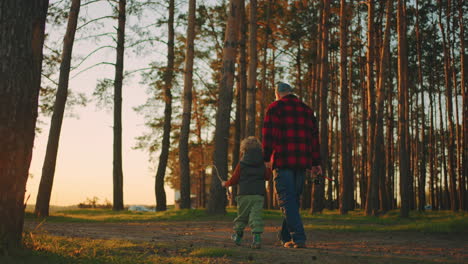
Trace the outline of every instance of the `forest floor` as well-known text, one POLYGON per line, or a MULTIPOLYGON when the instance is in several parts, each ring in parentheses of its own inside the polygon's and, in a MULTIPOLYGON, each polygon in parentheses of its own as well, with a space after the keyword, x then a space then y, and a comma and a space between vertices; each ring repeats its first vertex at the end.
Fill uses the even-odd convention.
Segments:
MULTIPOLYGON (((327 221, 327 219, 316 219, 310 218, 304 219, 308 240, 306 249, 290 249, 282 248, 275 237, 279 229, 280 219, 266 219, 265 224, 265 231, 262 238, 262 248, 255 250, 250 248, 251 234, 247 231, 242 246, 235 246, 229 238, 232 231, 232 221, 226 218, 219 220, 175 221, 103 222, 42 222, 37 219, 27 218, 25 222, 25 232, 45 233, 52 236, 98 240, 114 240, 131 241, 145 244, 136 254, 154 254, 172 256, 177 255, 184 256, 198 249, 224 249, 229 253, 217 258, 209 258, 206 262, 215 263, 468 263, 468 238, 466 230, 459 233, 438 233, 414 231, 399 231, 383 232, 362 230, 356 231, 314 229, 318 221, 327 221)), ((346 225, 346 222, 331 221, 333 225, 346 225)))

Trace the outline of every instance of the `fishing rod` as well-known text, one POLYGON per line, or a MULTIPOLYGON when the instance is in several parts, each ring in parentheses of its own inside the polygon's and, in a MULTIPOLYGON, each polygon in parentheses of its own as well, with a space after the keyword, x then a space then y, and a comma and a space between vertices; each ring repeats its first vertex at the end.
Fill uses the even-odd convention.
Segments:
MULTIPOLYGON (((205 168, 211 167, 215 169, 217 177, 220 181, 221 182, 225 181, 227 180, 223 180, 220 176, 219 172, 217 168, 214 164, 210 165, 207 165, 205 168)), ((229 201, 231 198, 231 194, 228 187, 224 187, 224 186, 222 187, 226 189, 226 194, 227 194, 229 201)))
POLYGON ((320 184, 323 183, 323 179, 326 179, 332 182, 336 181, 335 180, 335 179, 330 178, 326 176, 325 176, 321 173, 318 174, 312 173, 312 178, 311 176, 312 183, 316 184, 320 184))

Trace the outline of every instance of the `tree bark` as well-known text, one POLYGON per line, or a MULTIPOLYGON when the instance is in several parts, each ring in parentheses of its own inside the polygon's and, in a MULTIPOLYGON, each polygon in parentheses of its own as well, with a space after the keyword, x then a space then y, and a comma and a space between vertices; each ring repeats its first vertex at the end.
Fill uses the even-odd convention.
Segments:
POLYGON ((369 121, 367 147, 368 151, 367 168, 369 172, 367 186, 367 192, 366 215, 376 215, 378 208, 378 187, 379 175, 372 170, 373 166, 374 150, 375 145, 374 142, 375 138, 376 116, 375 98, 374 75, 374 43, 375 39, 374 12, 374 1, 370 0, 367 2, 368 10, 367 54, 367 62, 366 66, 367 78, 367 92, 368 116, 369 121))
POLYGON ((7 255, 11 252, 21 247, 25 205, 24 200, 27 180, 32 154, 38 105, 38 98, 41 80, 42 51, 44 39, 44 31, 48 5, 48 0, 27 1, 23 0, 2 0, 0 4, 0 59, 0 103, 0 250, 0 255, 7 255))
POLYGON ((81 0, 73 0, 71 4, 66 32, 63 42, 63 47, 60 70, 59 80, 51 123, 48 140, 45 159, 43 164, 41 180, 36 201, 35 210, 35 215, 43 217, 49 216, 49 208, 52 189, 55 172, 56 163, 63 117, 68 93, 68 88, 72 53, 80 6, 81 0))
POLYGON ((446 138, 445 134, 446 132, 443 120, 444 120, 442 109, 442 103, 441 96, 442 92, 439 86, 438 92, 439 110, 440 130, 439 130, 441 146, 440 145, 440 150, 442 157, 442 165, 441 174, 443 171, 443 187, 442 184, 442 175, 441 178, 441 187, 440 187, 442 191, 440 192, 442 199, 441 198, 442 204, 442 208, 440 209, 447 210, 450 206, 450 196, 448 184, 448 176, 447 178, 448 172, 447 167, 446 146, 446 138))
POLYGON ((398 0, 397 17, 398 49, 398 94, 399 98, 398 117, 399 115, 398 124, 399 148, 399 158, 400 188, 401 206, 400 211, 401 217, 409 217, 409 206, 410 192, 409 188, 410 166, 410 159, 408 155, 409 151, 408 145, 409 138, 408 115, 408 81, 407 77, 408 71, 408 64, 407 43, 406 36, 407 32, 406 21, 406 7, 403 0, 398 0))
POLYGON ((163 135, 161 149, 157 171, 155 180, 156 211, 165 211, 167 207, 166 193, 164 187, 164 181, 169 153, 172 112, 172 94, 171 92, 174 75, 174 62, 175 58, 174 51, 174 0, 169 0, 168 19, 168 42, 167 46, 168 50, 167 59, 167 66, 164 72, 163 78, 164 80, 164 100, 165 104, 164 113, 164 120, 163 135))
POLYGON ((442 34, 443 44, 444 62, 445 86, 446 104, 448 119, 449 138, 448 139, 448 169, 450 181, 450 207, 452 211, 458 211, 458 204, 456 182, 456 176, 455 172, 456 162, 454 155, 455 145, 455 134, 453 120, 452 87, 450 83, 450 61, 447 40, 444 28, 442 24, 442 7, 441 0, 438 0, 439 6, 439 26, 442 34))
MULTIPOLYGON (((321 147, 320 151, 322 164, 324 168, 322 171, 324 177, 327 173, 326 167, 328 163, 328 108, 327 104, 328 100, 328 76, 329 72, 328 59, 328 25, 330 10, 330 0, 322 0, 323 5, 321 27, 322 40, 321 45, 321 57, 320 88, 320 137, 321 147)), ((323 211, 324 207, 324 184, 314 184, 312 194, 313 198, 311 208, 311 213, 319 213, 323 211)))
POLYGON ((190 186, 190 172, 189 149, 188 145, 189 139, 192 104, 193 71, 194 52, 195 24, 196 0, 190 0, 189 3, 187 37, 184 76, 183 107, 183 112, 180 138, 179 145, 180 182, 180 209, 191 209, 190 186))
MULTIPOLYGON (((377 88, 377 107, 376 125, 374 137, 373 153, 374 153, 372 161, 372 174, 376 182, 373 182, 374 186, 378 190, 371 190, 380 194, 380 209, 385 212, 385 211, 389 210, 387 199, 387 195, 385 187, 385 155, 383 126, 385 91, 384 86, 387 79, 389 60, 389 49, 387 49, 390 41, 390 28, 392 9, 392 0, 387 0, 386 7, 386 23, 384 32, 383 43, 382 42, 379 63, 379 72, 377 88)), ((377 205, 374 204, 372 215, 377 215, 377 205)))
POLYGON ((422 107, 423 111, 421 111, 421 132, 420 136, 421 146, 421 153, 419 174, 418 197, 418 211, 425 211, 426 197, 425 191, 426 189, 426 163, 427 143, 425 137, 425 132, 426 128, 425 123, 425 113, 424 109, 425 107, 425 103, 423 85, 422 66, 421 43, 419 21, 419 2, 420 1, 416 0, 416 28, 415 26, 416 34, 418 66, 418 78, 419 88, 421 93, 422 107))
POLYGON ((113 142, 113 188, 113 210, 124 210, 123 193, 123 180, 122 157, 122 89, 123 81, 125 38, 126 7, 126 0, 119 0, 118 17, 117 42, 115 71, 114 86, 114 126, 113 131, 114 135, 113 142))
POLYGON ((240 138, 243 139, 246 137, 247 131, 247 114, 246 110, 247 90, 247 52, 246 48, 247 30, 247 24, 245 10, 245 0, 239 0, 239 8, 238 14, 239 20, 239 36, 238 34, 239 42, 238 40, 239 48, 239 61, 238 74, 240 89, 240 111, 241 109, 240 118, 240 127, 241 133, 240 138))
POLYGON ((247 100, 246 104, 247 110, 247 136, 255 136, 256 132, 256 90, 257 68, 257 0, 250 0, 250 7, 249 30, 249 60, 248 69, 247 92, 247 100))
POLYGON ((223 51, 222 68, 222 74, 219 89, 219 97, 217 107, 215 132, 214 141, 214 147, 213 162, 219 173, 218 175, 215 169, 212 172, 210 191, 210 199, 208 205, 207 212, 211 214, 225 214, 226 198, 223 187, 222 189, 218 176, 225 181, 227 177, 228 160, 227 162, 229 132, 230 122, 230 115, 233 93, 233 87, 235 67, 235 61, 238 43, 237 42, 238 30, 236 21, 239 21, 239 12, 240 0, 230 0, 227 21, 223 51))
MULTIPOLYGON (((396 201, 394 193, 395 186, 394 173, 395 170, 394 165, 395 156, 394 133, 393 98, 393 89, 391 86, 388 90, 387 107, 387 117, 386 134, 387 138, 386 165, 387 166, 386 170, 387 176, 386 174, 387 182, 386 181, 389 204, 388 205, 389 209, 394 209, 396 206, 395 201, 396 201)), ((392 84, 392 77, 389 77, 388 82, 392 84)), ((394 68, 390 65, 391 61, 389 61, 389 70, 394 68)), ((389 76, 390 76, 393 71, 389 71, 389 76)), ((387 55, 390 57, 390 54, 387 55)))
MULTIPOLYGON (((436 147, 434 137, 434 115, 433 98, 431 93, 429 94, 430 106, 430 117, 429 140, 429 174, 430 172, 429 180, 429 184, 430 204, 433 210, 439 209, 436 205, 435 184, 436 184, 435 179, 436 175, 435 174, 435 162, 436 164, 435 149, 436 147)), ((430 90, 433 91, 433 89, 430 90)))
MULTIPOLYGON (((270 24, 270 20, 271 6, 272 0, 268 0, 268 3, 266 13, 265 37, 262 50, 263 50, 262 70, 261 75, 261 99, 260 116, 259 120, 263 121, 267 103, 268 98, 267 93, 267 69, 268 61, 267 63, 268 44, 270 40, 270 35, 271 31, 270 24)), ((262 141, 262 133, 259 133, 259 140, 262 141)))
POLYGON ((465 77, 467 73, 465 70, 465 56, 464 35, 463 6, 463 0, 458 0, 459 22, 460 32, 459 30, 460 50, 460 66, 461 78, 460 82, 462 98, 462 154, 462 170, 459 177, 459 191, 460 209, 468 211, 467 193, 466 186, 468 174, 468 110, 468 99, 466 93, 466 88, 465 77))
POLYGON ((353 200, 353 189, 352 180, 353 176, 352 159, 352 146, 349 139, 351 135, 351 129, 349 119, 349 99, 347 72, 347 41, 349 17, 346 13, 347 10, 346 5, 346 0, 341 0, 340 11, 340 73, 341 77, 340 80, 341 96, 340 111, 341 141, 341 150, 340 161, 341 165, 340 170, 340 214, 346 214, 352 206, 353 200))

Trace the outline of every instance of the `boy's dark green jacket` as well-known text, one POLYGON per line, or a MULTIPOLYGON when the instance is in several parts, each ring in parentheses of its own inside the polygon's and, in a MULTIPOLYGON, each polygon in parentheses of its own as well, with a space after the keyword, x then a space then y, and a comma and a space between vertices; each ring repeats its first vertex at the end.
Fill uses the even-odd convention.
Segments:
POLYGON ((238 191, 237 195, 265 195, 265 180, 269 180, 271 177, 271 170, 266 168, 263 159, 263 154, 261 148, 254 148, 250 149, 247 149, 238 165, 237 165, 233 175, 231 179, 225 183, 227 187, 232 185, 239 184, 238 191))

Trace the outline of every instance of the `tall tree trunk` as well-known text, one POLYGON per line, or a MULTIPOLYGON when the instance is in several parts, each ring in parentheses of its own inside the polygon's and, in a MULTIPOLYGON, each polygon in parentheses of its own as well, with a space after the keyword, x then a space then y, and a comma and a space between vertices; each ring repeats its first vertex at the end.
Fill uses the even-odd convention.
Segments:
POLYGON ((117 42, 117 51, 115 68, 114 91, 114 126, 113 131, 114 135, 113 142, 113 185, 113 210, 124 210, 123 193, 123 180, 122 157, 122 89, 123 81, 125 38, 126 7, 126 0, 119 0, 118 17, 117 42))
POLYGON ((63 47, 60 70, 59 80, 51 123, 48 140, 45 159, 43 164, 41 180, 35 206, 35 215, 43 217, 49 216, 49 207, 55 171, 60 136, 63 118, 68 92, 68 87, 72 54, 81 0, 73 0, 71 4, 66 32, 63 42, 63 47))
MULTIPOLYGON (((446 139, 445 135, 446 131, 444 125, 443 119, 442 104, 441 96, 442 92, 439 87, 438 97, 439 105, 439 109, 440 131, 440 139, 441 145, 440 149, 442 157, 442 163, 443 181, 444 185, 443 187, 441 183, 441 190, 442 189, 441 193, 442 199, 441 198, 442 204, 442 209, 447 210, 450 206, 450 197, 448 183, 448 176, 447 178, 448 172, 447 168, 446 147, 446 139)), ((441 178, 441 182, 442 182, 442 176, 441 178)))
MULTIPOLYGON (((436 203, 435 188, 435 158, 436 160, 435 153, 435 149, 436 147, 434 139, 434 112, 432 92, 433 90, 434 89, 430 89, 431 93, 429 94, 430 106, 430 117, 429 140, 429 147, 428 145, 429 153, 429 169, 430 173, 429 180, 429 185, 430 203, 433 211, 437 209, 436 203)), ((432 84, 431 87, 432 88, 432 84)))
POLYGON ((421 146, 421 154, 419 174, 418 199, 419 200, 418 207, 418 211, 424 211, 426 202, 426 196, 425 192, 426 186, 426 163, 427 143, 425 137, 425 129, 426 131, 425 122, 425 103, 425 99, 423 85, 422 66, 421 43, 419 23, 419 11, 418 0, 416 0, 416 37, 417 47, 418 69, 418 79, 419 87, 421 94, 421 101, 422 108, 421 115, 421 132, 420 136, 421 146))
POLYGON ((168 43, 167 66, 164 73, 164 99, 165 103, 164 114, 164 122, 162 143, 155 183, 156 207, 156 211, 165 211, 167 207, 166 195, 164 187, 164 182, 168 158, 169 153, 171 125, 172 109, 172 94, 171 92, 174 75, 174 61, 175 57, 174 52, 174 0, 169 0, 168 33, 168 43))
MULTIPOLYGON (((453 30, 451 30, 451 41, 449 40, 450 45, 449 48, 451 53, 450 60, 450 64, 453 83, 453 89, 455 109, 455 125, 454 123, 455 136, 454 134, 456 148, 455 155, 454 159, 456 164, 454 165, 455 169, 455 182, 458 177, 457 185, 458 183, 458 189, 455 188, 455 197, 457 197, 457 208, 463 210, 461 206, 462 201, 460 201, 461 188, 460 186, 462 181, 461 154, 462 156, 461 135, 461 126, 459 114, 459 110, 457 82, 457 77, 455 57, 455 29, 457 26, 455 15, 451 16, 447 16, 452 18, 452 24, 453 30)), ((450 2, 448 6, 451 6, 450 2)))
MULTIPOLYGON (((385 95, 384 86, 387 79, 389 60, 389 49, 387 49, 390 41, 390 28, 392 9, 392 0, 387 0, 386 7, 386 22, 383 40, 381 47, 379 62, 379 72, 377 88, 377 108, 376 125, 374 137, 374 144, 372 168, 372 174, 377 182, 372 182, 378 190, 374 190, 380 195, 380 209, 387 212, 388 208, 387 195, 385 187, 385 160, 384 137, 383 129, 384 105, 385 95)), ((376 215, 377 205, 374 205, 372 215, 376 215)))
POLYGON ((346 7, 346 0, 341 0, 340 9, 340 73, 341 77, 340 80, 341 96, 340 111, 341 141, 341 150, 340 161, 341 165, 340 170, 340 214, 346 214, 352 206, 353 200, 353 188, 352 181, 353 177, 352 156, 352 146, 349 139, 351 135, 351 128, 349 120, 349 102, 351 98, 349 98, 347 72, 347 44, 348 26, 350 18, 346 11, 348 10, 346 7))
POLYGON ((246 104, 247 96, 247 52, 246 48, 247 30, 247 25, 245 7, 245 0, 239 0, 239 10, 237 15, 239 16, 239 33, 238 37, 239 39, 239 60, 238 75, 240 88, 240 111, 241 109, 240 117, 240 121, 241 139, 245 138, 247 134, 247 108, 246 104))
POLYGON ((296 71, 297 69, 296 78, 296 88, 300 88, 297 90, 299 91, 298 95, 301 100, 304 100, 304 96, 301 78, 302 74, 302 63, 301 59, 303 56, 301 48, 301 40, 302 39, 298 38, 296 43, 298 48, 296 56, 296 71))
POLYGON ((214 145, 213 162, 219 172, 219 176, 214 169, 212 173, 210 191, 210 198, 207 210, 209 214, 225 214, 226 198, 224 190, 221 186, 218 176, 222 179, 226 180, 228 163, 227 159, 228 149, 228 144, 230 121, 230 115, 233 93, 233 88, 236 52, 237 52, 238 30, 236 21, 239 21, 239 12, 240 0, 230 0, 225 37, 225 46, 223 47, 222 74, 219 89, 219 97, 217 107, 215 132, 214 141, 214 145))
POLYGON ((465 56, 464 35, 463 6, 463 0, 458 0, 459 22, 460 32, 459 30, 460 50, 460 73, 461 78, 460 82, 462 98, 462 154, 462 170, 459 174, 459 191, 460 209, 467 211, 468 210, 467 193, 466 186, 468 174, 468 115, 468 99, 466 93, 466 89, 465 76, 467 73, 465 70, 465 56))
MULTIPOLYGON (((353 78, 352 78, 354 70, 352 61, 354 60, 351 59, 349 64, 347 65, 348 71, 347 79, 348 81, 347 87, 348 93, 348 127, 349 125, 348 134, 348 138, 347 143, 349 146, 349 152, 351 153, 349 163, 351 176, 349 180, 350 190, 348 194, 350 198, 349 202, 349 206, 348 210, 354 210, 357 199, 354 194, 354 190, 356 190, 356 180, 355 165, 356 163, 352 160, 358 157, 356 149, 356 138, 353 129, 355 123, 354 120, 354 112, 353 108, 354 104, 353 99, 353 78), (353 154, 355 158, 353 158, 353 154)), ((353 46, 351 43, 346 49, 347 54, 352 58, 353 55, 353 46)), ((348 23, 353 19, 350 16, 348 23)), ((342 183, 340 180, 338 188, 342 183)))
MULTIPOLYGON (((261 75, 261 99, 260 116, 259 120, 264 121, 264 115, 266 110, 266 106, 268 98, 267 93, 267 68, 268 63, 267 59, 268 49, 268 44, 270 40, 270 35, 271 31, 270 24, 270 17, 272 0, 268 0, 268 3, 266 12, 266 16, 265 37, 262 50, 263 50, 262 70, 261 75)), ((262 139, 262 133, 259 133, 259 138, 261 142, 262 139)))
MULTIPOLYGON (((236 91, 235 95, 236 101, 236 106, 234 126, 234 143, 232 149, 232 156, 231 171, 234 171, 239 162, 240 158, 240 153, 241 131, 240 123, 241 109, 240 101, 241 97, 240 88, 240 84, 238 81, 236 84, 236 91)), ((231 193, 230 204, 231 206, 235 206, 237 204, 236 201, 235 197, 237 196, 237 188, 235 193, 233 192, 231 193)))
MULTIPOLYGON (((368 132, 367 129, 368 125, 367 115, 368 117, 367 100, 366 86, 365 75, 365 61, 363 61, 362 49, 360 47, 359 52, 359 75, 361 87, 361 108, 362 112, 361 115, 361 121, 362 125, 361 130, 361 156, 360 167, 359 188, 361 204, 361 208, 365 208, 367 201, 367 174, 368 176, 367 163, 368 156, 367 145, 368 132)), ((358 19, 359 23, 362 23, 359 8, 358 11, 358 19)), ((362 34, 362 27, 359 27, 359 35, 362 34)))
MULTIPOLYGON (((206 156, 205 151, 200 151, 200 161, 201 163, 197 166, 197 170, 199 175, 198 184, 198 190, 197 194, 198 198, 198 208, 205 208, 205 198, 206 194, 205 189, 205 181, 206 175, 205 171, 207 162, 205 158, 206 156)), ((200 101, 200 97, 199 97, 196 89, 193 90, 194 118, 196 129, 196 136, 198 141, 197 143, 202 149, 205 146, 202 137, 202 117, 201 119, 202 111, 199 101, 200 101)))
POLYGON ((32 154, 38 105, 38 98, 41 80, 42 48, 43 48, 45 23, 48 6, 48 0, 27 1, 23 0, 2 0, 0 4, 0 59, 1 76, 0 81, 0 199, 0 255, 5 255, 21 247, 25 204, 24 198, 32 154))
POLYGON ((180 209, 187 209, 191 208, 190 187, 190 171, 189 150, 188 146, 190 130, 190 126, 192 106, 193 69, 194 53, 195 24, 196 0, 189 0, 188 22, 185 63, 184 76, 183 107, 183 112, 179 148, 180 179, 180 209))
MULTIPOLYGON (((447 37, 445 33, 445 30, 442 24, 442 7, 441 0, 438 0, 439 6, 439 25, 442 35, 443 42, 444 64, 445 83, 446 103, 448 119, 449 138, 448 139, 448 167, 450 182, 450 207, 452 211, 458 211, 458 204, 456 182, 456 176, 455 172, 456 162, 454 154, 455 146, 455 134, 453 120, 452 87, 450 83, 450 64, 449 43, 447 43, 447 37)), ((447 7, 448 10, 451 7, 447 7)), ((447 11, 449 16, 449 11, 447 11)))
POLYGON ((361 119, 362 124, 361 133, 361 156, 360 167, 361 167, 359 183, 360 194, 361 204, 361 208, 365 209, 368 200, 367 193, 367 183, 368 179, 367 174, 368 176, 367 163, 368 156, 367 147, 367 141, 368 135, 367 126, 368 122, 367 118, 368 114, 367 103, 366 105, 367 99, 367 95, 365 87, 364 67, 362 61, 362 55, 360 61, 359 66, 360 64, 361 96, 361 110, 362 108, 361 119))
MULTIPOLYGON (((321 148, 320 152, 322 160, 322 166, 327 166, 328 162, 328 109, 327 105, 328 97, 328 76, 329 72, 328 59, 328 25, 330 10, 330 0, 322 0, 323 5, 321 27, 322 40, 321 45, 321 57, 320 88, 320 136, 321 148)), ((324 184, 313 184, 313 198, 311 208, 311 213, 320 213, 324 208, 324 184)), ((322 169, 323 176, 327 176, 326 169, 322 169)))
POLYGON ((247 100, 246 104, 247 110, 247 136, 255 136, 256 128, 256 90, 257 68, 257 0, 250 0, 250 7, 249 30, 249 59, 248 70, 247 93, 247 100))
MULTIPOLYGON (((278 208, 278 199, 276 199, 276 195, 274 187, 274 181, 272 176, 271 178, 268 182, 268 208, 270 209, 274 209, 278 208)), ((271 61, 270 66, 271 64, 270 75, 270 86, 274 88, 275 80, 275 51, 273 48, 272 52, 271 61)), ((274 39, 272 39, 272 46, 274 46, 274 42, 273 44, 274 39)), ((308 203, 310 208, 310 199, 309 199, 308 203)), ((310 193, 309 196, 310 197, 310 193)))
MULTIPOLYGON (((409 138, 408 142, 409 146, 408 147, 410 151, 409 153, 410 159, 410 175, 409 179, 410 199, 410 210, 416 209, 416 193, 415 189, 417 184, 415 176, 417 175, 417 168, 416 164, 418 159, 417 146, 416 137, 413 139, 412 135, 418 135, 415 123, 417 118, 415 103, 414 105, 413 101, 413 97, 414 90, 412 86, 408 85, 408 92, 410 93, 409 98, 409 107, 408 107, 410 115, 408 120, 409 122, 409 138)), ((415 101, 417 102, 417 97, 415 101)))
POLYGON ((398 122, 399 148, 399 162, 401 209, 400 211, 401 217, 409 217, 410 193, 409 187, 410 167, 410 159, 408 155, 409 151, 408 146, 409 137, 408 116, 408 81, 407 77, 408 71, 408 64, 407 43, 406 36, 407 32, 406 21, 406 6, 403 0, 398 0, 397 17, 398 49, 398 88, 399 104, 398 113, 399 117, 398 122))
POLYGON ((372 168, 374 155, 374 147, 376 120, 375 95, 374 78, 374 52, 375 42, 374 9, 374 2, 371 0, 367 2, 368 10, 367 52, 367 62, 366 66, 367 76, 367 91, 368 115, 369 122, 367 147, 368 151, 367 168, 369 172, 367 186, 367 192, 366 215, 376 215, 378 208, 378 186, 379 175, 373 172, 372 168))
MULTIPOLYGON (((387 166, 386 170, 387 176, 386 174, 387 182, 386 181, 389 204, 388 202, 388 209, 394 209, 396 200, 394 194, 394 189, 395 184, 394 175, 394 156, 395 152, 394 143, 394 132, 393 99, 393 88, 392 83, 393 77, 391 77, 393 67, 390 65, 392 60, 388 60, 388 68, 390 69, 389 76, 388 81, 387 79, 389 90, 388 88, 387 109, 387 119, 386 134, 387 138, 386 165, 387 166)), ((390 59, 390 54, 388 54, 388 55, 390 59)), ((388 45, 386 48, 389 49, 388 45)))

